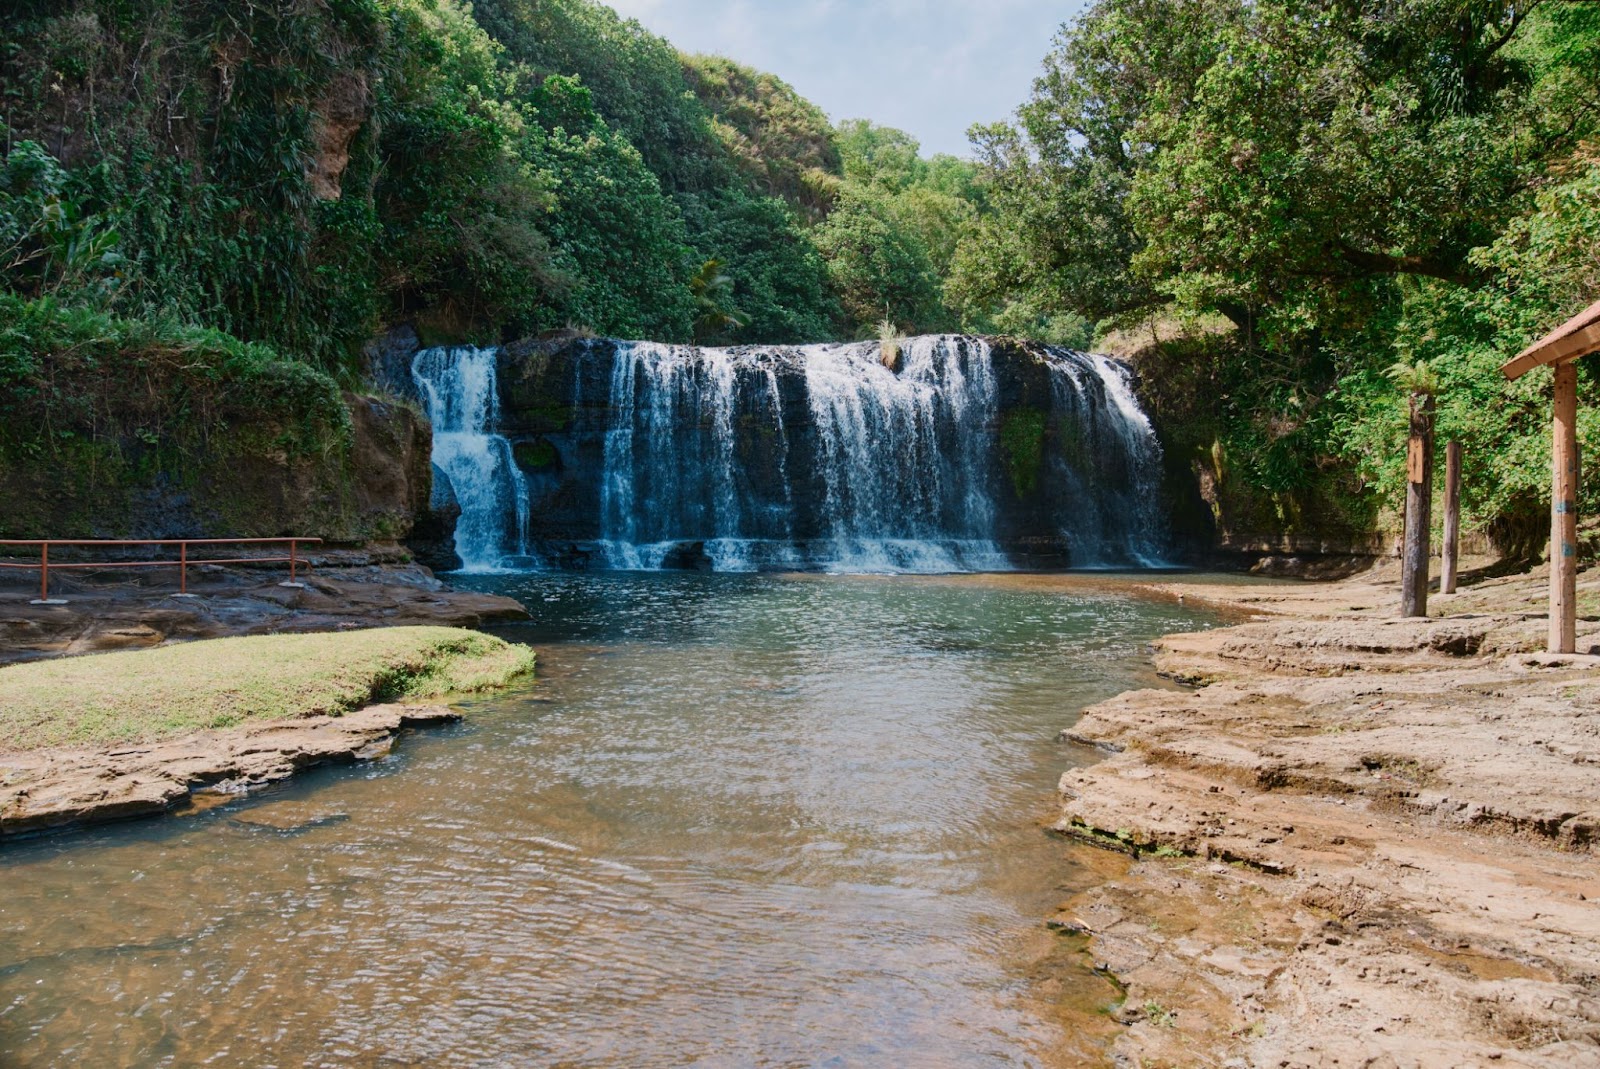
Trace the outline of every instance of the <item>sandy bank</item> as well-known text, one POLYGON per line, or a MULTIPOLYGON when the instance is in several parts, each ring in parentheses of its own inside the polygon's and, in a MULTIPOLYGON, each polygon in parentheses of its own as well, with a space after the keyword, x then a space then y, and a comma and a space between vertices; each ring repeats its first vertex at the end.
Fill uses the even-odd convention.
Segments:
MULTIPOLYGON (((1439 619, 1394 620, 1397 587, 1388 575, 1283 587, 1156 584, 1153 593, 1253 612, 1252 623, 1162 640, 1155 656, 1163 673, 1208 685, 1193 691, 1150 690, 1127 693, 1086 711, 1067 737, 1106 752, 1106 760, 1064 776, 1061 832, 1137 855, 1125 872, 1065 903, 1055 925, 1089 933, 1091 953, 1129 988, 1115 1054, 1126 1065, 1373 1066, 1592 1066, 1600 1064, 1600 694, 1600 655, 1551 658, 1541 653, 1544 576, 1486 578, 1458 596, 1434 599, 1439 619)), ((1580 612, 1600 595, 1600 576, 1584 575, 1580 612)), ((1600 644, 1600 623, 1580 624, 1580 649, 1600 644)))

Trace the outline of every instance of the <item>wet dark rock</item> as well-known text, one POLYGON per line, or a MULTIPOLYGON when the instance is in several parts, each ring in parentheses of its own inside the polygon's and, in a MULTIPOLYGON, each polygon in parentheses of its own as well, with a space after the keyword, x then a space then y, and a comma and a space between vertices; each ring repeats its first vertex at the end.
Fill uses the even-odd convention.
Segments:
POLYGON ((509 597, 450 590, 422 566, 400 563, 408 554, 395 545, 386 553, 372 549, 314 556, 319 568, 297 589, 279 585, 287 576, 278 564, 267 570, 242 567, 212 568, 189 577, 193 598, 176 598, 176 579, 164 569, 141 570, 143 585, 129 585, 126 572, 80 573, 52 582, 52 593, 66 600, 64 605, 40 606, 29 604, 38 593, 21 572, 3 572, 0 588, 0 664, 47 657, 150 647, 166 642, 251 634, 311 632, 413 624, 470 627, 527 619, 526 609, 509 597))
MULTIPOLYGON (((994 501, 993 539, 1016 566, 1043 570, 1087 563, 1136 563, 1119 543, 1124 502, 1113 497, 1135 483, 1120 449, 1085 447, 1097 432, 1086 424, 1111 407, 1105 398, 1092 399, 1093 413, 1073 415, 1061 408, 1058 377, 1041 347, 1000 339, 991 339, 997 426, 978 428, 1003 440, 1012 413, 1022 413, 1030 436, 1017 455, 997 446, 981 476, 994 501)), ((497 370, 500 406, 497 432, 509 440, 531 501, 529 538, 548 563, 580 566, 595 556, 591 547, 602 538, 607 430, 614 426, 613 374, 620 349, 618 342, 568 334, 513 343, 499 351, 497 370)), ((809 403, 803 355, 797 348, 735 347, 740 369, 732 416, 734 464, 746 513, 741 536, 803 544, 824 541, 833 534, 824 505, 828 490, 819 461, 819 429, 809 403)), ((690 455, 712 456, 714 428, 703 415, 698 424, 672 428, 690 455)), ((674 546, 667 567, 702 567, 696 552, 674 546)), ((690 542, 712 534, 686 521, 666 531, 690 542)), ((690 518, 706 510, 704 502, 693 500, 675 504, 690 518)), ((939 442, 940 452, 954 452, 958 438, 939 442)), ((906 458, 885 455, 883 464, 906 463, 906 458)))

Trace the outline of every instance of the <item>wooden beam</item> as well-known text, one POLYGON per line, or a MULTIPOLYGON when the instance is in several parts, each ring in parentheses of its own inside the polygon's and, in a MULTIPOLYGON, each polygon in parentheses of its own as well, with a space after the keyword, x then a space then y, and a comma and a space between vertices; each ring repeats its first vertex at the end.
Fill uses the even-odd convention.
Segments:
POLYGON ((1576 649, 1577 503, 1578 490, 1579 456, 1576 429, 1577 403, 1577 367, 1571 362, 1557 365, 1554 370, 1552 522, 1550 549, 1550 613, 1549 652, 1573 654, 1576 649))
POLYGON ((1530 348, 1503 365, 1501 371, 1508 380, 1514 380, 1538 366, 1574 360, 1600 349, 1600 322, 1596 322, 1546 344, 1530 348))
POLYGON ((1412 392, 1410 399, 1410 436, 1408 444, 1407 487, 1404 537, 1402 555, 1402 617, 1425 617, 1427 613, 1428 580, 1430 556, 1433 462, 1434 396, 1412 392))
POLYGON ((1458 581, 1460 510, 1460 492, 1462 461, 1462 444, 1458 441, 1452 441, 1447 444, 1441 580, 1440 594, 1454 594, 1457 589, 1458 581))

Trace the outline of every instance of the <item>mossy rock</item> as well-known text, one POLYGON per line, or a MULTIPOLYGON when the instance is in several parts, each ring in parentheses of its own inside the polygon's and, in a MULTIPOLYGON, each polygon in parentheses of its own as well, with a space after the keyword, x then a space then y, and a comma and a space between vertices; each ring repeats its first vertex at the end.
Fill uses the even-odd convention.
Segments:
POLYGON ((1028 495, 1037 489, 1044 456, 1044 444, 1048 416, 1046 412, 1032 408, 1021 408, 1008 413, 1001 422, 999 437, 1001 447, 1005 455, 1014 490, 1019 499, 1028 495))
POLYGON ((513 444, 513 455, 518 466, 527 471, 541 473, 558 470, 560 466, 560 456, 554 445, 546 439, 542 438, 529 442, 518 442, 513 444))

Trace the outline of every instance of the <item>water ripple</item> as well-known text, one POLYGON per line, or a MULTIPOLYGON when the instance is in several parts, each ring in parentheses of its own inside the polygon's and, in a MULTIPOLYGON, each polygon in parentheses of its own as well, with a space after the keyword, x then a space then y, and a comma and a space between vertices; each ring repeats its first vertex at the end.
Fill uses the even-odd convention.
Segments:
MULTIPOLYGON (((1060 849, 1038 830, 1066 753, 1051 740, 1082 704, 1146 678, 1136 653, 1159 630, 1196 624, 1196 616, 1101 595, 1076 597, 961 584, 807 577, 547 577, 493 580, 543 610, 521 636, 542 643, 544 679, 522 692, 472 701, 467 725, 415 736, 385 761, 365 769, 322 771, 198 816, 41 841, 7 852, 0 910, 0 1065, 99 1066, 1008 1066, 1070 1064, 1083 1048, 1015 963, 1070 871, 1060 849)), ((1052 974, 1080 987, 1098 983, 1064 953, 1052 974)))

